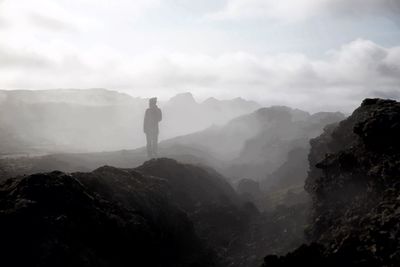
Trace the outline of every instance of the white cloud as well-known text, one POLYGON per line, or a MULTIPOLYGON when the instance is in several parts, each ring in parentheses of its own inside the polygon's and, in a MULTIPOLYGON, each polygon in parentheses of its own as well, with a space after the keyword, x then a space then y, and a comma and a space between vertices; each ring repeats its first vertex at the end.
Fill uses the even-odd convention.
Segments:
MULTIPOLYGON (((180 9, 173 5, 166 8, 164 3, 173 3, 177 0, 120 0, 116 1, 106 0, 35 0, 0 1, 0 87, 7 89, 81 88, 100 87, 122 90, 137 95, 147 96, 155 94, 167 97, 177 92, 190 90, 198 96, 236 97, 240 96, 275 104, 287 104, 310 109, 350 109, 356 106, 364 96, 399 96, 400 74, 400 47, 384 47, 370 41, 359 39, 329 52, 321 59, 313 59, 302 53, 265 54, 264 47, 279 47, 278 51, 288 51, 293 46, 297 52, 303 36, 290 38, 292 29, 274 27, 265 32, 268 36, 244 24, 236 28, 208 21, 193 22, 182 14, 193 4, 183 0, 185 9, 180 9), (160 13, 145 14, 153 9, 163 9, 160 13), (272 40, 276 34, 278 41, 272 40), (281 33, 282 28, 288 31, 281 33)), ((279 0, 228 0, 225 9, 211 16, 221 19, 233 19, 266 17, 278 20, 297 21, 319 16, 377 15, 398 14, 399 0, 279 0)), ((337 31, 334 36, 316 35, 309 45, 312 50, 325 39, 332 39, 336 43, 358 37, 359 33, 357 27, 354 34, 337 31)), ((385 32, 386 26, 376 26, 370 32, 385 32)), ((201 11, 215 9, 217 5, 209 5, 201 11)), ((269 27, 267 22, 259 26, 269 27)), ((393 27, 387 32, 392 35, 393 27)))
POLYGON ((29 0, 19 0, 9 1, 2 0, 0 3, 0 18, 3 23, 14 27, 14 29, 32 29, 37 26, 47 29, 53 30, 67 27, 71 27, 85 31, 89 31, 95 28, 103 27, 109 23, 118 20, 134 20, 144 16, 149 9, 159 8, 161 4, 161 0, 134 0, 136 1, 122 0, 115 1, 107 0, 82 0, 78 1, 58 0, 37 0, 33 1, 29 0))
POLYGON ((107 47, 89 52, 82 57, 66 47, 56 61, 45 53, 39 54, 32 51, 23 53, 7 48, 7 53, 0 53, 0 83, 2 87, 10 89, 17 88, 40 89, 45 88, 76 88, 105 87, 129 92, 135 95, 149 95, 170 96, 176 92, 191 90, 195 95, 202 96, 235 97, 240 96, 257 100, 272 104, 286 104, 313 110, 331 110, 340 109, 348 111, 357 106, 363 97, 384 96, 398 97, 400 90, 400 47, 386 48, 366 40, 359 39, 343 46, 339 49, 328 52, 324 60, 313 60, 302 54, 287 54, 258 56, 243 52, 231 53, 213 56, 203 54, 159 53, 150 53, 128 59, 107 47), (36 67, 28 68, 30 62, 36 67), (6 54, 12 58, 4 60, 6 54))
POLYGON ((76 27, 69 24, 55 17, 42 15, 33 13, 30 16, 30 22, 34 24, 35 26, 43 28, 47 30, 56 31, 76 31, 77 29, 76 27))
POLYGON ((241 19, 245 18, 249 19, 260 18, 288 21, 295 21, 304 20, 313 17, 319 16, 323 17, 329 15, 335 16, 358 15, 399 15, 400 11, 400 0, 295 0, 281 0, 277 1, 273 0, 227 0, 225 7, 221 10, 208 15, 209 18, 218 20, 223 19, 241 19))

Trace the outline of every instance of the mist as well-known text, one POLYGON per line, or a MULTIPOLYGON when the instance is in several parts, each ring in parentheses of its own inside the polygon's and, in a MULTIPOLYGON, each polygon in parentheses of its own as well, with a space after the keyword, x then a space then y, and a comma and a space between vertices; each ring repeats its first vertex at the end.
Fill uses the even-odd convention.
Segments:
MULTIPOLYGON (((2 154, 41 154, 61 152, 95 152, 138 148, 145 145, 145 137, 143 131, 143 121, 144 113, 148 105, 148 99, 142 98, 134 98, 128 95, 114 91, 98 89, 91 90, 64 90, 32 91, 2 91, 1 96, 2 154)), ((161 140, 198 131, 216 125, 220 125, 237 116, 253 111, 259 107, 257 103, 238 98, 231 100, 219 101, 211 98, 201 103, 196 102, 191 93, 177 95, 160 104, 164 112, 164 121, 161 125, 161 140)))
POLYGON ((0 0, 0 266, 69 267, 280 267, 284 266, 337 267, 396 267, 400 266, 400 52, 400 0, 210 0, 196 1, 174 0, 80 0, 0 0))

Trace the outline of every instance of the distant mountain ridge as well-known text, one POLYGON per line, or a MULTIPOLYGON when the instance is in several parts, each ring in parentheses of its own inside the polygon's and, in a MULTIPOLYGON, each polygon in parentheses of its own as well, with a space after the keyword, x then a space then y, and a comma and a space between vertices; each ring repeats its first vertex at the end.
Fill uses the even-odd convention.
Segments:
MULTIPOLYGON (((226 163, 221 168, 222 162, 217 162, 219 169, 225 176, 236 179, 249 178, 255 180, 278 180, 272 176, 287 176, 276 172, 284 163, 292 166, 301 165, 301 171, 296 174, 300 177, 297 183, 302 184, 307 174, 307 155, 310 147, 309 140, 316 137, 322 133, 325 126, 346 119, 341 112, 323 112, 312 114, 300 110, 282 106, 273 106, 266 108, 262 108, 252 113, 240 116, 221 126, 215 126, 199 132, 174 138, 163 142, 159 146, 178 145, 190 147, 209 153, 213 157, 226 163), (298 161, 287 163, 287 159, 298 161), (291 153, 294 151, 301 151, 301 153, 291 153)), ((282 178, 291 180, 286 177, 282 178)))
MULTIPOLYGON (((65 152, 81 152, 108 151, 124 149, 130 149, 144 145, 145 139, 142 130, 143 117, 148 104, 148 99, 142 98, 135 98, 127 94, 105 89, 89 89, 85 90, 73 89, 58 89, 56 90, 17 90, 9 91, 0 89, 0 150, 2 154, 39 154, 65 152)), ((198 131, 215 124, 225 123, 234 117, 254 111, 260 106, 256 102, 241 100, 215 100, 214 105, 210 105, 205 102, 198 103, 189 92, 172 97, 169 101, 158 103, 163 111, 164 119, 160 126, 161 131, 160 139, 165 139, 198 131)))

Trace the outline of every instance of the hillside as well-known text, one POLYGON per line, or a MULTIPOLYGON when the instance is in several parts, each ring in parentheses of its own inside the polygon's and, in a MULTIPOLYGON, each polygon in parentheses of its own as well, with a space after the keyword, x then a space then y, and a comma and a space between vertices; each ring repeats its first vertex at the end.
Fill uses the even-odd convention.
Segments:
POLYGON ((286 184, 302 184, 306 178, 308 169, 307 156, 309 149, 309 140, 321 134, 326 125, 340 121, 346 117, 340 113, 320 113, 312 114, 299 110, 286 107, 275 106, 260 109, 252 113, 235 118, 225 125, 212 127, 200 132, 167 140, 160 145, 164 146, 176 144, 194 148, 206 152, 215 158, 221 160, 214 166, 226 176, 236 180, 247 178, 262 182, 264 187, 269 187, 281 179, 287 179, 286 184), (285 168, 286 174, 281 171, 284 165, 288 166, 295 165, 301 170, 296 173, 296 177, 291 177, 290 169, 285 168))
POLYGON ((312 168, 306 181, 306 189, 312 197, 312 210, 310 226, 307 231, 308 241, 314 243, 308 246, 303 246, 284 257, 279 258, 272 256, 266 257, 265 266, 296 266, 300 265, 314 266, 398 266, 400 259, 399 199, 400 185, 398 180, 400 167, 400 144, 399 140, 400 132, 400 103, 392 100, 372 99, 365 99, 362 104, 350 117, 338 124, 330 127, 319 137, 312 140, 309 160, 312 168))

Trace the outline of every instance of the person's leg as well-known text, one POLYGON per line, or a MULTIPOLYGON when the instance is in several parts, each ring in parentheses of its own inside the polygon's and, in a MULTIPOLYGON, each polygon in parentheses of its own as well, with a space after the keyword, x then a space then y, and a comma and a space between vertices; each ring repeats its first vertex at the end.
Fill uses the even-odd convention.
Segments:
POLYGON ((156 157, 158 156, 158 133, 155 133, 153 136, 152 148, 153 150, 153 156, 156 157))
POLYGON ((150 134, 146 133, 146 139, 147 143, 146 147, 147 149, 147 154, 149 158, 152 158, 152 139, 150 134))

